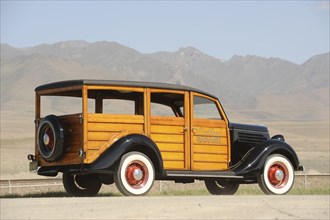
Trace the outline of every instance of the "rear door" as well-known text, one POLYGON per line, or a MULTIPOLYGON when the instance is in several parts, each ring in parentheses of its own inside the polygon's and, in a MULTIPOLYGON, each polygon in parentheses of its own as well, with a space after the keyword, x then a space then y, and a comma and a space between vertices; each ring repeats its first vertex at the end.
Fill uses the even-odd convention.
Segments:
POLYGON ((165 170, 190 170, 190 151, 188 126, 189 122, 189 108, 187 108, 189 101, 189 92, 155 89, 150 89, 149 98, 150 96, 150 103, 148 104, 150 111, 150 136, 157 145, 161 153, 165 170))
POLYGON ((192 92, 190 97, 191 121, 190 119, 191 125, 191 169, 197 171, 227 170, 229 162, 230 156, 228 136, 228 123, 223 112, 222 112, 220 104, 217 99, 212 98, 204 95, 192 92))

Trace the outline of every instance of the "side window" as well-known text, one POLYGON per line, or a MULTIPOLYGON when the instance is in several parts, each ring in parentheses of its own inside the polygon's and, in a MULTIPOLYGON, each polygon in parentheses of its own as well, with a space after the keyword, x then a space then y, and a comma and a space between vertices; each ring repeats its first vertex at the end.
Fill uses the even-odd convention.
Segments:
POLYGON ((184 108, 184 96, 183 94, 179 94, 162 92, 152 92, 151 95, 151 107, 150 105, 151 116, 160 116, 181 117, 185 117, 183 116, 184 108))
POLYGON ((89 90, 88 93, 89 100, 88 101, 88 111, 92 113, 114 114, 127 115, 125 114, 132 115, 143 115, 144 111, 143 110, 143 92, 136 92, 128 90, 89 90))
POLYGON ((135 105, 134 101, 130 100, 114 99, 104 99, 103 102, 103 113, 106 114, 125 114, 134 115, 135 113, 135 105))
POLYGON ((214 101, 203 97, 198 96, 194 96, 194 118, 207 119, 220 120, 222 119, 216 104, 214 101))

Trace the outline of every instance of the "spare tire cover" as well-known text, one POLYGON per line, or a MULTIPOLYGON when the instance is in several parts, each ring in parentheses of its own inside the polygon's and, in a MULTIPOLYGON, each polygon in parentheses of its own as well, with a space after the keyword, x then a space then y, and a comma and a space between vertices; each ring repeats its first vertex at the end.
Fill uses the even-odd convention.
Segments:
POLYGON ((37 137, 37 143, 38 149, 40 154, 43 159, 49 162, 53 162, 57 160, 61 157, 63 153, 64 135, 64 131, 60 121, 58 117, 54 115, 49 115, 42 119, 38 128, 37 137))

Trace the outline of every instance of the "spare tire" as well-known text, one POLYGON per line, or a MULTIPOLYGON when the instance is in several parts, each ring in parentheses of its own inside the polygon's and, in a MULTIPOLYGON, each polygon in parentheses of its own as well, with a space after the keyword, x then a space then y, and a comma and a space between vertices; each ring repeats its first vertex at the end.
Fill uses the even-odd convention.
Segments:
POLYGON ((64 147, 63 148, 64 142, 64 130, 58 117, 54 115, 49 115, 42 119, 38 128, 37 135, 37 143, 38 149, 40 154, 43 159, 49 162, 53 162, 57 160, 62 156, 64 147))

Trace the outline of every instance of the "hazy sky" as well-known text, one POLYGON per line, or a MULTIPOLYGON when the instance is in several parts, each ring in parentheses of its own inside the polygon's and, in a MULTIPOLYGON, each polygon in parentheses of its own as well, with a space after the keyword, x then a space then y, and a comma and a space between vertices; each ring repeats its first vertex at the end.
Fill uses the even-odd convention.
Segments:
POLYGON ((135 49, 142 53, 149 53, 159 51, 175 51, 182 47, 192 46, 210 55, 227 60, 234 55, 254 55, 283 58, 298 63, 302 63, 312 56, 329 51, 329 1, 172 1, 64 1, 1 1, 1 43, 6 43, 15 47, 30 47, 45 43, 52 43, 69 40, 85 40, 89 42, 102 41, 114 41, 135 49))

